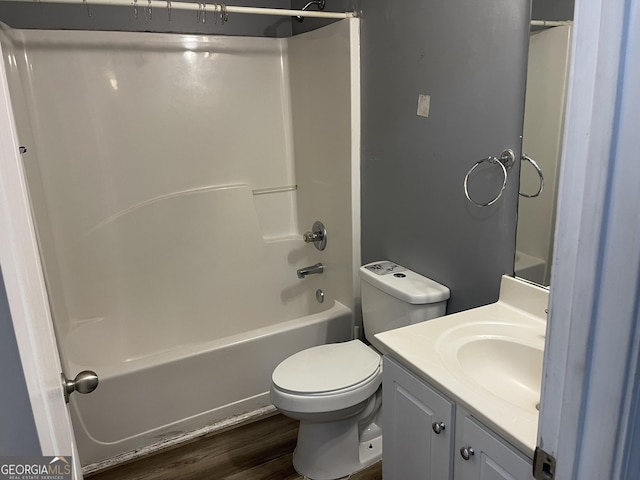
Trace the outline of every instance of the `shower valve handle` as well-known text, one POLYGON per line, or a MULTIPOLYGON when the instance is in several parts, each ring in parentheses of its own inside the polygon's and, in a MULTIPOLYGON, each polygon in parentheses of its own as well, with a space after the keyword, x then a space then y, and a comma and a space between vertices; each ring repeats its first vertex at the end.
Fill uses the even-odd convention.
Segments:
POLYGON ((303 236, 304 241, 307 243, 311 243, 317 241, 321 241, 323 238, 322 234, 317 232, 313 232, 309 231, 310 232, 306 232, 303 236))
POLYGON ((307 232, 303 235, 303 240, 307 243, 313 243, 316 248, 321 251, 325 249, 327 241, 327 234, 326 229, 322 222, 316 221, 313 225, 311 231, 307 232))

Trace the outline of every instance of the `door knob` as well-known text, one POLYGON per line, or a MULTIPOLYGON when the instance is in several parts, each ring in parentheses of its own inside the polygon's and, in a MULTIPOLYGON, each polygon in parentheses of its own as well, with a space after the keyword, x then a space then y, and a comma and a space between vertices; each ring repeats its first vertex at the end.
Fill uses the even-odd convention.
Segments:
POLYGON ((71 393, 76 392, 83 394, 87 394, 92 392, 97 388, 99 381, 98 375, 94 372, 89 370, 85 370, 77 374, 73 380, 69 380, 63 373, 61 375, 62 379, 63 391, 66 403, 69 403, 69 397, 71 393))

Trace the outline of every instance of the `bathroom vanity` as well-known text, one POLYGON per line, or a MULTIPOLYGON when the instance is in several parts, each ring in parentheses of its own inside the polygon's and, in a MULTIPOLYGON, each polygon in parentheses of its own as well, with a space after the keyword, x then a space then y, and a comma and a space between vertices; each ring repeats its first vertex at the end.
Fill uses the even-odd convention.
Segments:
POLYGON ((384 359, 383 396, 383 475, 386 480, 418 479, 433 480, 503 479, 528 480, 532 479, 532 459, 536 443, 538 412, 548 297, 547 290, 507 276, 502 279, 499 301, 493 304, 376 335, 388 351, 384 359))
POLYGON ((454 478, 458 480, 496 479, 529 479, 532 471, 531 459, 488 428, 466 409, 441 393, 431 385, 415 375, 392 359, 385 356, 383 384, 384 411, 383 430, 383 470, 385 479, 415 479, 442 480, 454 478))

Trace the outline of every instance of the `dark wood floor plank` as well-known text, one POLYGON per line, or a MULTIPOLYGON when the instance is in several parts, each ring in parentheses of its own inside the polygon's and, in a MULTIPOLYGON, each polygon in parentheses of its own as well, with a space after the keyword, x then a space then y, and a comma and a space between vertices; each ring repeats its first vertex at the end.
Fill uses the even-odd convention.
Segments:
POLYGON ((226 477, 225 480, 301 480, 302 478, 294 469, 292 461, 292 454, 289 453, 271 461, 237 473, 226 477))
MULTIPOLYGON (((195 440, 113 468, 87 476, 87 480, 282 480, 302 480, 301 476, 296 473, 292 464, 292 454, 296 443, 298 422, 278 414, 270 417, 195 440)), ((367 469, 352 476, 350 480, 378 480, 382 479, 380 462, 367 469)))
POLYGON ((350 477, 350 480, 382 480, 382 462, 380 461, 364 470, 355 474, 350 477))

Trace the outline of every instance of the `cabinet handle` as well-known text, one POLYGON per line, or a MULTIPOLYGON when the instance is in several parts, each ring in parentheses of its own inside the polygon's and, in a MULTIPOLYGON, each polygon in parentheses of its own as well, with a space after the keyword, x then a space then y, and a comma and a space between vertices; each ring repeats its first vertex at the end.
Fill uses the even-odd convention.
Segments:
POLYGON ((432 428, 435 434, 439 434, 443 431, 445 430, 445 423, 443 422, 435 422, 433 423, 432 424, 432 428))
POLYGON ((471 447, 463 447, 461 448, 460 449, 460 453, 462 457, 465 461, 468 461, 475 453, 473 448, 471 447))

